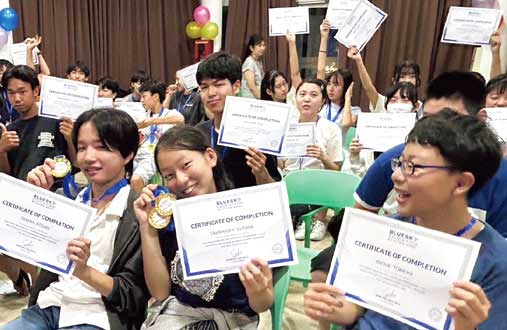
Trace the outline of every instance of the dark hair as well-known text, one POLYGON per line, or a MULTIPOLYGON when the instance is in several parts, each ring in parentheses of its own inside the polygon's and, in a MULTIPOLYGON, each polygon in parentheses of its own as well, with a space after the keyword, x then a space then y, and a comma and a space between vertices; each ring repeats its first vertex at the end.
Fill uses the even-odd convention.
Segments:
POLYGON ((119 90, 119 86, 118 82, 112 79, 111 77, 107 76, 105 77, 103 77, 98 80, 97 83, 102 89, 106 89, 110 90, 114 93, 117 94, 119 90))
POLYGON ((102 144, 110 150, 118 150, 123 158, 127 158, 132 153, 132 159, 125 166, 126 176, 129 180, 133 171, 133 163, 138 149, 139 141, 138 129, 137 125, 131 117, 126 112, 112 108, 103 108, 99 109, 95 109, 84 112, 79 116, 74 124, 72 135, 72 142, 77 151, 78 141, 78 136, 81 126, 90 121, 97 131, 98 136, 102 144))
MULTIPOLYGON (((326 76, 326 80, 327 84, 331 83, 331 80, 334 78, 338 82, 340 78, 342 79, 343 83, 342 96, 341 94, 340 101, 342 106, 344 105, 345 95, 346 92, 353 81, 353 77, 350 71, 346 69, 339 69, 337 70, 332 72, 327 75, 326 76)), ((332 101, 328 99, 327 102, 329 103, 332 101)))
POLYGON ((464 71, 453 71, 443 73, 432 80, 429 84, 426 91, 426 101, 430 99, 435 99, 446 98, 455 101, 462 100, 467 112, 471 115, 476 115, 484 105, 486 93, 486 89, 483 81, 478 77, 476 73, 464 71))
POLYGON ((488 82, 486 86, 486 94, 490 94, 488 93, 493 92, 500 94, 502 94, 506 92, 507 88, 507 74, 501 74, 497 76, 492 78, 488 81, 488 82))
POLYGON ((251 55, 252 51, 249 47, 253 47, 261 43, 266 40, 264 38, 257 34, 254 34, 250 36, 247 42, 242 55, 242 61, 245 61, 247 57, 251 55))
POLYGON ((424 117, 416 122, 414 127, 407 137, 407 143, 415 143, 434 147, 438 149, 440 153, 453 170, 465 172, 471 172, 475 178, 475 182, 470 191, 474 192, 481 188, 496 172, 499 168, 502 157, 501 146, 498 136, 491 130, 485 122, 474 116, 461 115, 449 108, 445 108, 435 115, 424 117))
POLYGON ((90 74, 90 70, 88 66, 83 62, 79 60, 74 63, 69 65, 66 70, 66 74, 69 75, 70 75, 71 72, 76 70, 77 69, 78 69, 84 73, 87 78, 90 74))
POLYGON ((261 100, 269 100, 269 101, 273 100, 272 96, 270 96, 267 92, 268 88, 271 92, 274 92, 275 86, 275 82, 277 77, 281 77, 284 78, 287 83, 289 83, 288 82, 287 78, 283 72, 276 70, 271 70, 265 74, 261 82, 260 93, 261 91, 261 100))
POLYGON ((6 88, 8 87, 8 83, 10 79, 18 79, 22 81, 30 84, 33 90, 39 86, 39 82, 37 74, 32 68, 26 65, 17 65, 8 70, 3 74, 2 79, 2 85, 6 88))
POLYGON ((218 79, 220 80, 225 79, 229 80, 232 85, 237 81, 241 81, 242 77, 242 67, 240 59, 236 55, 232 55, 224 52, 216 52, 204 59, 199 65, 196 74, 196 79, 199 85, 205 79, 218 79))
POLYGON ((137 70, 131 77, 130 82, 133 83, 140 82, 141 84, 149 80, 151 80, 151 76, 143 70, 137 70))
POLYGON ((418 99, 417 88, 412 83, 406 82, 397 82, 389 88, 386 94, 386 100, 385 105, 386 109, 391 98, 399 91, 401 97, 410 100, 413 105, 414 110, 418 106, 418 99))
MULTIPOLYGON (((158 154, 162 151, 167 151, 182 150, 195 151, 203 153, 209 148, 212 148, 207 139, 201 131, 194 127, 186 125, 182 125, 180 126, 176 126, 165 132, 160 138, 154 152, 155 162, 158 172, 161 173, 158 161, 158 154)), ((217 191, 223 191, 233 189, 233 185, 227 175, 220 159, 217 154, 217 161, 216 166, 212 168, 213 176, 217 191)))
POLYGON ((296 95, 302 85, 306 83, 311 84, 316 84, 320 89, 322 94, 323 100, 327 102, 327 97, 326 84, 323 80, 319 79, 306 79, 302 81, 296 89, 296 95))
POLYGON ((139 93, 148 92, 149 92, 153 95, 158 94, 160 103, 164 102, 165 95, 165 91, 166 87, 165 84, 159 81, 153 80, 148 80, 143 83, 139 89, 139 93))
POLYGON ((420 76, 420 67, 415 61, 411 60, 405 60, 395 66, 393 74, 393 78, 392 78, 395 83, 399 82, 401 76, 407 74, 412 73, 415 75, 416 81, 416 87, 419 87, 421 83, 420 76))
POLYGON ((5 59, 0 59, 0 68, 5 67, 5 70, 8 70, 14 66, 11 62, 5 59))

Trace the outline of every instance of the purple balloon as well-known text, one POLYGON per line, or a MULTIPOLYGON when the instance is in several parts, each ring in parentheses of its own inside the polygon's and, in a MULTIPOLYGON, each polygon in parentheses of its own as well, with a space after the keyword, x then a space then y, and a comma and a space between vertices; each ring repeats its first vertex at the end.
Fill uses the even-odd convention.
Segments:
POLYGON ((210 19, 210 14, 209 9, 205 6, 201 5, 197 7, 196 7, 193 14, 194 21, 195 21, 200 25, 202 26, 206 24, 210 19))
POLYGON ((3 29, 1 27, 0 30, 0 48, 7 44, 8 40, 9 33, 3 29))

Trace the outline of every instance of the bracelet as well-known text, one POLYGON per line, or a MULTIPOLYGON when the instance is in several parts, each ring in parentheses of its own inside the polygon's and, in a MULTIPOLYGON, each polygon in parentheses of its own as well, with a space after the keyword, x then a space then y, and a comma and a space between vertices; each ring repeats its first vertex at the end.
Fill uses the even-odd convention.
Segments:
POLYGON ((327 53, 327 51, 325 50, 319 50, 319 52, 327 53))

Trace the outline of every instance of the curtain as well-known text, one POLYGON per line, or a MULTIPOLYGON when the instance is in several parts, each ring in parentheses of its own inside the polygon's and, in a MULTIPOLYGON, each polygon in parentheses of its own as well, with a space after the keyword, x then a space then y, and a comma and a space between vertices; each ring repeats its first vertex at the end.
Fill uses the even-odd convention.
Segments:
POLYGON ((14 32, 14 42, 21 42, 25 37, 37 34, 42 35, 43 41, 40 47, 53 75, 63 76, 68 65, 78 60, 84 61, 91 69, 91 83, 105 75, 109 75, 118 80, 123 88, 128 87, 131 75, 138 69, 146 70, 156 79, 167 82, 174 81, 175 71, 193 63, 193 43, 185 36, 185 25, 192 20, 193 9, 201 3, 197 0, 24 0, 10 0, 10 4, 20 15, 20 25, 14 32))

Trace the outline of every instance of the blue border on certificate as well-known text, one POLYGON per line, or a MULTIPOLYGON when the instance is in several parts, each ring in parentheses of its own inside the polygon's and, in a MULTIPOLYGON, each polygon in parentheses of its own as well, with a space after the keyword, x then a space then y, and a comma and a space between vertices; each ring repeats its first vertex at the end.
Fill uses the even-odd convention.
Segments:
MULTIPOLYGON (((229 142, 223 140, 223 130, 225 130, 225 125, 222 125, 218 138, 218 144, 233 147, 240 148, 243 146, 235 143, 229 142)), ((274 153, 278 155, 281 153, 283 146, 283 142, 285 138, 285 133, 281 138, 279 143, 276 149, 258 148, 259 151, 262 151, 268 153, 274 153)))
POLYGON ((41 100, 39 108, 39 115, 42 116, 56 119, 60 119, 61 118, 57 118, 59 117, 52 114, 50 114, 44 113, 43 100, 41 100))
MULTIPOLYGON (((69 274, 71 269, 72 269, 73 262, 69 260, 69 261, 66 268, 61 268, 61 267, 46 263, 47 262, 35 261, 38 265, 39 265, 47 267, 55 270, 62 273, 69 274)), ((5 247, 0 245, 0 250, 4 251, 8 253, 10 251, 5 248, 5 247)), ((17 253, 12 253, 15 254, 17 253)))

